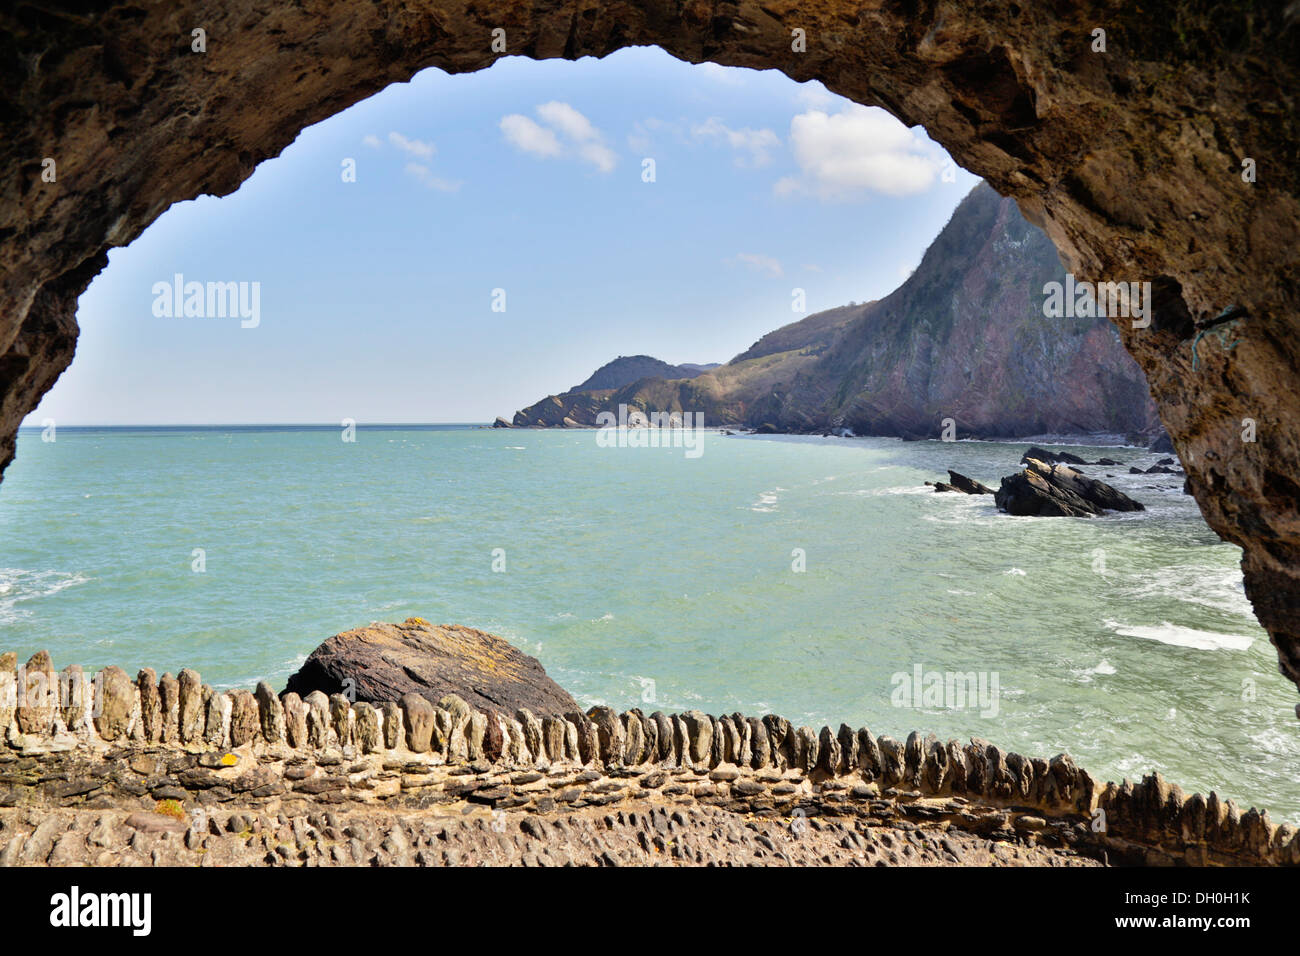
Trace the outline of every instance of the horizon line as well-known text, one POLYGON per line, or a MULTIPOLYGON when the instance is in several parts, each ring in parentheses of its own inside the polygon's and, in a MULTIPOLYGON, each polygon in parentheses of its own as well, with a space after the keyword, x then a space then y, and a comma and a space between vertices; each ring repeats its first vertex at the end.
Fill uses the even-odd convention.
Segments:
MULTIPOLYGON (((324 422, 256 422, 168 423, 145 422, 94 423, 86 422, 60 423, 55 420, 55 428, 212 428, 235 427, 293 427, 338 428, 345 427, 342 423, 324 422)), ((396 427, 461 425, 470 426, 483 424, 492 425, 492 419, 470 421, 395 421, 355 422, 355 427, 396 427)), ((42 430, 47 426, 37 424, 25 424, 19 424, 19 429, 42 430)))

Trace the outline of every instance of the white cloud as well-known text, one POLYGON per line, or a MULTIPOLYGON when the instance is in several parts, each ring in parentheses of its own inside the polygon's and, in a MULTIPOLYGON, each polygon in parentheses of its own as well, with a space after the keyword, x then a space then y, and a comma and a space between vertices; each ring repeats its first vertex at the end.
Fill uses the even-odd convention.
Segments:
POLYGON ((779 260, 772 257, 759 254, 745 253, 739 253, 729 261, 742 263, 757 271, 764 272, 774 277, 780 277, 784 275, 784 271, 779 260))
POLYGON ((436 150, 433 144, 416 139, 410 139, 397 132, 393 131, 388 136, 389 142, 398 148, 420 159, 428 160, 432 158, 436 150))
MULTIPOLYGON (((437 150, 433 143, 407 137, 399 132, 393 131, 388 134, 387 141, 398 149, 424 162, 408 162, 404 168, 405 172, 424 185, 429 188, 445 192, 455 192, 464 184, 460 181, 453 181, 437 176, 426 162, 432 159, 437 150)), ((383 149, 383 142, 375 134, 368 134, 361 139, 364 145, 371 148, 383 149)))
POLYGON ((561 131, 571 139, 577 141, 599 140, 599 133, 587 118, 569 104, 557 101, 550 101, 535 108, 537 115, 550 126, 561 131))
POLYGON ((692 134, 697 138, 719 140, 725 141, 731 148, 743 154, 748 154, 748 160, 743 155, 736 158, 737 165, 763 166, 771 161, 770 151, 780 146, 780 140, 772 130, 766 128, 757 130, 751 128, 733 129, 725 125, 719 118, 714 117, 701 124, 695 124, 692 128, 692 134))
POLYGON ((500 127, 508 142, 520 150, 541 157, 558 157, 563 151, 558 138, 552 130, 542 127, 530 118, 519 114, 511 114, 501 118, 500 127))
POLYGON ((522 151, 539 157, 550 158, 571 155, 605 173, 612 171, 617 161, 617 154, 605 144, 603 135, 582 113, 569 104, 557 101, 550 101, 538 106, 535 111, 542 123, 521 114, 511 114, 502 118, 500 127, 508 142, 522 151))
POLYGON ((405 171, 426 186, 432 189, 445 192, 453 192, 458 191, 462 183, 458 181, 451 181, 435 175, 430 167, 422 164, 412 162, 405 165, 405 171))
POLYGON ((810 193, 824 199, 853 199, 872 192, 901 197, 922 192, 935 183, 946 157, 936 144, 912 131, 884 110, 853 105, 835 114, 813 109, 797 115, 791 121, 790 143, 801 175, 779 179, 773 189, 779 195, 810 193))
POLYGON ((601 143, 586 143, 579 146, 578 153, 581 159, 594 165, 603 173, 607 173, 613 170, 617 160, 616 154, 608 147, 601 143))

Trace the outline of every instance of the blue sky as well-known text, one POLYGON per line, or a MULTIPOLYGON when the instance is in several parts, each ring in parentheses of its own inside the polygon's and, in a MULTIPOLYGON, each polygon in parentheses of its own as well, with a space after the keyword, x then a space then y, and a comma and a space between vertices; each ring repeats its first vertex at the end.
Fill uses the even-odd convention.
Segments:
POLYGON ((648 47, 575 62, 508 58, 477 74, 451 76, 430 69, 306 130, 279 157, 263 163, 235 195, 179 203, 111 261, 79 301, 80 340, 76 360, 26 423, 76 424, 487 421, 575 385, 613 356, 647 353, 673 363, 726 361, 772 329, 802 317, 791 309, 793 289, 805 289, 808 312, 886 295, 905 277, 977 179, 961 169, 945 178, 948 157, 922 131, 777 73, 688 65, 648 47), (157 315, 155 287, 179 272, 186 281, 259 283, 259 322, 248 329, 236 318, 157 315), (348 159, 355 161, 355 182, 343 181, 348 159), (504 290, 504 312, 492 309, 497 289, 504 290), (654 181, 646 182, 646 158, 654 160, 654 181))

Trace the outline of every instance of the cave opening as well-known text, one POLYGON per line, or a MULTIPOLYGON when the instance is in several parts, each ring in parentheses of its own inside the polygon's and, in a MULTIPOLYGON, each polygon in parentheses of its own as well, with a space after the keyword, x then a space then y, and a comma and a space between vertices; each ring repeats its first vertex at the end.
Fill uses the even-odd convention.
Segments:
MULTIPOLYGON (((475 623, 519 640, 526 650, 555 655, 553 667, 591 698, 644 693, 647 679, 655 694, 675 707, 702 693, 720 711, 733 698, 729 685, 744 666, 757 675, 758 690, 747 708, 762 705, 762 695, 779 697, 785 710, 825 700, 826 719, 843 719, 842 710, 888 726, 914 718, 970 736, 971 719, 891 702, 891 672, 843 662, 866 630, 852 620, 881 621, 888 627, 912 619, 895 645, 878 648, 890 667, 912 680, 920 667, 924 674, 974 673, 1006 686, 1025 650, 1022 641, 1002 637, 975 650, 960 641, 1025 598, 1014 589, 1032 560, 1039 563, 1034 573, 1049 573, 1049 580, 1066 580, 1070 564, 1037 555, 1045 543, 1005 536, 995 549, 997 556, 1021 554, 1026 558, 993 568, 983 557, 977 561, 985 590, 978 595, 990 604, 976 608, 954 609, 951 604, 971 596, 960 582, 950 588, 932 580, 920 587, 909 579, 922 573, 936 553, 937 538, 915 532, 916 525, 879 529, 880 540, 893 543, 866 560, 859 554, 860 542, 820 508, 818 482, 847 477, 837 456, 850 451, 836 445, 790 467, 804 469, 826 465, 831 471, 800 474, 798 487, 790 488, 775 473, 747 474, 754 463, 724 458, 708 484, 738 497, 732 507, 762 521, 793 511, 809 519, 806 529, 769 530, 775 537, 761 546, 741 538, 724 547, 722 557, 682 538, 705 518, 698 504, 689 503, 696 477, 661 497, 676 502, 673 540, 666 541, 663 522, 634 530, 634 540, 660 545, 649 569, 626 546, 609 539, 596 548, 600 528, 618 528, 627 521, 619 500, 655 501, 651 477, 629 485, 600 505, 588 526, 560 549, 560 558, 541 556, 548 546, 527 521, 507 520, 493 509, 538 492, 535 486, 508 488, 492 477, 492 468, 477 468, 475 476, 502 497, 487 499, 491 506, 465 504, 475 509, 469 534, 447 535, 431 560, 426 540, 409 528, 441 525, 434 502, 404 498, 396 516, 367 529, 365 520, 342 516, 325 530, 305 528, 311 513, 329 512, 331 502, 356 504, 393 483, 389 468, 411 467, 411 460, 438 477, 439 501, 467 502, 448 461, 470 453, 463 447, 435 449, 430 442, 465 442, 471 431, 445 438, 441 433, 411 427, 429 417, 423 413, 396 423, 385 405, 365 406, 366 395, 381 395, 385 383, 397 383, 391 394, 409 394, 411 388, 436 378, 442 390, 427 393, 423 408, 446 407, 472 376, 459 376, 458 362, 471 369, 466 357, 521 354, 530 357, 516 366, 515 376, 528 384, 527 397, 543 398, 597 367, 625 347, 614 344, 602 315, 617 309, 623 319, 628 297, 649 302, 642 316, 631 320, 653 333, 640 341, 675 343, 680 350, 669 359, 679 366, 753 352, 725 335, 737 330, 713 313, 720 312, 716 300, 673 296, 655 300, 647 292, 673 284, 669 267, 609 272, 611 286, 631 290, 632 295, 587 291, 577 279, 602 272, 601 248, 625 243, 618 251, 632 261, 646 245, 636 226, 606 229, 580 239, 582 256, 568 254, 582 268, 565 272, 561 267, 541 265, 524 282, 493 280, 487 271, 475 275, 468 260, 460 267, 445 267, 440 275, 464 274, 473 290, 460 300, 432 280, 435 256, 424 255, 428 268, 407 270, 415 281, 384 265, 401 259, 395 255, 399 241, 438 234, 447 240, 438 248, 448 252, 458 246, 501 252, 513 244, 520 257, 510 271, 521 271, 545 244, 548 232, 565 224, 565 193, 551 181, 539 190, 536 178, 503 176, 494 182, 494 189, 520 188, 525 193, 557 189, 558 204, 547 216, 532 218, 546 228, 531 231, 507 210, 511 196, 497 208, 440 219, 426 200, 467 196, 461 171, 443 168, 450 148, 436 137, 424 137, 391 122, 371 133, 349 128, 347 148, 328 142, 327 123, 303 133, 301 145, 321 148, 316 160, 292 166, 266 162, 238 193, 221 200, 196 200, 212 219, 211 233, 225 240, 235 266, 226 270, 211 250, 199 256, 198 267, 159 268, 157 262, 129 261, 151 243, 168 257, 182 255, 187 231, 194 227, 179 217, 160 218, 156 232, 148 233, 122 253, 130 295, 151 319, 169 319, 151 310, 151 302, 171 305, 171 320, 194 319, 194 337, 183 346, 188 355, 203 355, 211 364, 197 367, 168 358, 156 331, 146 320, 133 333, 98 332, 91 322, 84 323, 85 353, 69 374, 68 386, 97 352, 103 356, 102 375, 120 375, 116 383, 101 379, 99 394, 124 394, 142 403, 127 410, 165 409, 170 420, 136 418, 134 422, 177 427, 194 423, 183 398, 213 394, 232 404, 203 407, 231 408, 234 416, 257 425, 221 439, 223 447, 209 433, 191 440, 210 449, 187 466, 145 468, 122 485, 125 496, 174 495, 165 512, 135 513, 133 532, 156 534, 159 545, 147 560, 132 560, 122 551, 122 538, 87 546, 86 539, 68 532, 61 541, 66 554, 90 554, 101 566, 121 568, 76 610, 82 621, 111 607, 108 592, 151 586, 164 567, 180 584, 177 587, 156 589, 157 613, 171 629, 191 636, 191 643, 161 649, 151 640, 149 658, 138 661, 151 666, 190 666, 197 662, 186 654, 211 654, 214 664, 203 669, 222 684, 279 676, 292 670, 295 656, 268 661, 265 633, 273 616, 284 611, 275 603, 286 599, 289 580, 296 588, 315 577, 319 582, 298 596, 298 605, 289 612, 301 630, 296 644, 314 644, 328 634, 372 614, 431 616, 429 606, 443 608, 451 621, 468 612, 475 623), (268 247, 252 240, 276 214, 241 209, 240 204, 279 191, 295 193, 294 214, 303 221, 304 235, 313 236, 309 254, 336 244, 346 254, 326 262, 300 263, 304 280, 281 292, 259 287, 258 321, 251 322, 252 285, 241 300, 239 282, 261 282, 252 275, 292 272, 289 261, 269 258, 277 241, 282 248, 293 248, 292 238, 277 237, 268 247), (725 655, 726 639, 738 625, 705 608, 727 594, 727 583, 746 574, 751 563, 770 565, 754 578, 751 591, 724 598, 732 612, 762 595, 784 595, 788 608, 761 605, 772 630, 754 651, 756 662, 725 655), (520 314, 521 304, 549 289, 577 321, 572 323, 584 346, 564 350, 582 355, 580 366, 557 367, 554 353, 543 348, 560 324, 558 320, 504 328, 498 317, 520 314), (461 349, 437 338, 416 338, 414 332, 421 321, 402 320, 400 306, 385 309, 382 321, 374 314, 376 298, 387 291, 401 299, 437 305, 466 331, 461 349), (605 564, 595 584, 583 585, 582 612, 524 591, 556 589, 556 580, 505 589, 511 570, 539 576, 548 568, 562 580, 581 577, 593 560, 605 564), (712 568, 721 571, 709 600, 698 595, 684 604, 684 612, 656 619, 652 613, 619 635, 613 622, 633 620, 641 603, 670 605, 673 593, 689 593, 700 577, 694 568, 712 568), (349 187, 365 185, 384 156, 390 162, 384 177, 409 191, 388 200, 388 219, 373 215, 373 198, 347 198, 349 187), (274 480, 284 482, 273 509, 259 514, 220 492, 221 488, 253 487, 264 492, 274 480), (381 443, 409 449, 417 457, 404 463, 387 455, 364 467, 346 456, 355 450, 381 443), (317 455, 310 467, 329 477, 326 493, 313 492, 306 478, 286 476, 286 462, 317 455), (320 195, 327 181, 343 202, 356 205, 351 218, 331 213, 326 202, 312 206, 310 195, 320 195), (275 310, 290 304, 299 314, 316 318, 316 327, 309 332, 272 321, 275 310), (789 583, 820 565, 835 568, 796 602, 789 583), (340 426, 319 423, 330 418, 321 410, 307 416, 318 428, 293 431, 275 427, 300 417, 303 409, 332 408, 340 426), (840 616, 826 626, 829 637, 815 633, 813 609, 843 605, 840 616), (653 581, 657 567, 668 585, 658 595, 628 585, 646 573, 653 581), (404 598, 390 585, 403 580, 412 594, 432 578, 442 577, 420 600, 404 598), (232 651, 224 642, 235 614, 244 646, 232 651), (267 413, 265 403, 276 392, 302 399, 267 413), (217 573, 228 574, 216 601, 201 596, 217 573), (664 636, 691 634, 693 622, 707 621, 711 639, 664 636), (365 553, 390 547, 393 554, 366 569, 365 553), (134 367, 126 360, 132 353, 153 355, 152 368, 134 367), (268 535, 280 545, 258 554, 253 546, 258 535, 268 535), (357 398, 343 408, 337 397, 348 393, 340 386, 358 382, 357 398), (864 686, 881 710, 864 710, 858 700, 864 686), (660 317, 676 312, 686 317, 668 333, 660 317), (326 321, 331 306, 352 311, 332 326, 326 321), (659 649, 632 668, 638 648, 653 644, 659 649), (188 282, 202 282, 202 295, 189 307, 188 282), (544 633, 531 632, 530 619, 553 622, 544 633), (463 586, 478 577, 478 594, 466 600, 463 586), (240 340, 239 335, 264 335, 273 340, 263 353, 260 339, 240 340), (832 541, 828 552, 811 547, 808 539, 832 541), (507 615, 497 608, 506 599, 521 605, 507 615), (204 546, 206 540, 231 540, 232 548, 204 546), (938 628, 941 646, 956 643, 958 649, 936 650, 933 639, 938 628), (682 675, 707 673, 700 687, 682 675), (326 359, 345 351, 346 364, 330 364, 326 359), (894 607, 886 599, 891 591, 906 600, 894 607), (918 539, 909 551, 902 543, 909 535, 918 539), (711 321, 698 320, 701 302, 711 321), (377 254, 361 255, 362 246, 377 254)), ((1181 727, 1159 758, 1172 776, 1195 783, 1207 780, 1206 788, 1232 789, 1205 775, 1213 771, 1175 756, 1193 737, 1215 750, 1217 763, 1229 764, 1246 740, 1262 730, 1276 731, 1267 715, 1281 711, 1282 688, 1259 677, 1264 640, 1255 634, 1248 646, 1251 654, 1180 689, 1161 686, 1151 702, 1134 710, 1135 702, 1153 696, 1152 687, 1135 676, 1148 655, 1147 647, 1169 648, 1179 662, 1195 652, 1224 655, 1242 648, 1234 629, 1246 614, 1230 579, 1238 558, 1229 545, 1199 572, 1210 572, 1216 581, 1197 627, 1164 620, 1149 608, 1140 620, 1092 621, 1095 644, 1062 666, 1049 682, 1036 687, 1030 699, 1056 699, 1060 722, 1047 731, 1062 748, 1078 752, 1090 728, 1107 721, 1116 725, 1087 763, 1118 775, 1125 771, 1121 755, 1131 749, 1134 724, 1159 720, 1181 727), (1092 703, 1088 691, 1121 673, 1120 712, 1129 719, 1115 721, 1115 713, 1092 703), (1263 684, 1259 707, 1235 711, 1243 680, 1263 684), (1098 649, 1120 642, 1127 666, 1116 667, 1115 655, 1098 649), (1203 739, 1211 719, 1220 721, 1212 744, 1203 739), (1200 715, 1190 720, 1185 714, 1199 709, 1200 715)), ((723 168, 712 185, 720 197, 728 184, 743 184, 753 174, 768 175, 775 139, 790 152, 787 176, 767 176, 765 204, 802 196, 807 205, 822 201, 818 190, 852 187, 854 171, 846 176, 835 149, 848 136, 853 150, 861 151, 862 137, 898 138, 900 129, 914 138, 897 140, 927 163, 935 190, 949 186, 963 196, 976 180, 956 166, 949 179, 948 165, 932 153, 927 159, 919 135, 896 123, 892 127, 875 118, 859 132, 836 127, 834 117, 860 115, 850 107, 804 104, 805 117, 798 142, 793 121, 778 129, 703 113, 661 135, 691 138, 697 151, 710 150, 723 168)), ((662 127, 634 129, 615 144, 626 155, 610 163, 615 141, 560 95, 518 97, 518 105, 495 114, 499 119, 474 141, 481 150, 488 137, 501 149, 515 149, 518 161, 539 164, 553 174, 557 169, 576 172, 584 190, 599 190, 601 178, 619 169, 629 172, 629 186, 662 187, 665 173, 673 168, 656 160, 653 179, 646 182, 644 160, 662 158, 628 142, 628 136, 662 133, 662 127)), ((792 319, 804 313, 789 313, 793 287, 807 291, 809 280, 827 273, 807 269, 794 287, 789 257, 743 246, 710 257, 707 271, 744 270, 734 289, 762 289, 772 300, 761 306, 765 315, 784 313, 792 319)), ((835 311, 843 302, 874 301, 888 296, 922 264, 924 250, 956 205, 955 198, 930 210, 929 224, 909 237, 918 248, 912 261, 893 262, 874 290, 847 283, 822 295, 807 312, 835 311)), ((75 426, 57 425, 61 443, 44 450, 30 430, 26 437, 35 451, 75 448, 100 460, 159 461, 152 453, 171 438, 157 431, 142 429, 129 436, 128 450, 115 452, 75 426)), ((953 82, 994 83, 986 106, 964 106, 964 114, 996 105, 1023 121, 1033 102, 1006 90, 1004 63, 994 71, 953 73, 953 82)), ((38 567, 18 584, 33 592, 72 593, 90 582, 83 571, 38 567)), ((1111 555, 1111 575, 1120 574, 1128 543, 1105 528, 1083 549, 1080 540, 1053 538, 1047 548, 1074 549, 1095 561, 1095 552, 1111 555)), ((1177 281, 1156 284, 1156 330, 1183 331, 1188 314, 1177 281)), ((1013 702, 1009 707, 980 709, 1012 721, 980 736, 1015 737, 1041 732, 1045 715, 1013 702)), ((942 445, 924 452, 929 457, 908 459, 904 464, 884 453, 871 467, 905 470, 920 491, 920 469, 936 475, 955 465, 942 445)), ((1275 766, 1235 785, 1244 798, 1264 793, 1285 811, 1291 807, 1275 766)), ((1148 602, 1186 612, 1187 601, 1142 589, 1141 574, 1170 573, 1171 569, 1144 567, 1128 581, 1130 611, 1148 602)), ((827 229, 819 220, 808 225, 762 223, 762 214, 736 223, 751 236, 788 232, 806 246, 806 235, 827 229)), ((11 497, 11 528, 18 525, 17 509, 35 501, 34 480, 24 475, 20 462, 6 479, 6 493, 11 497)), ((970 517, 959 511, 944 515, 908 512, 914 522, 933 524, 949 537, 970 517)), ((882 418, 901 419, 898 408, 876 409, 867 401, 849 409, 864 432, 882 418)), ((68 618, 50 629, 64 632, 75 642, 114 640, 68 618)), ((886 212, 871 223, 886 239, 881 248, 901 243, 899 218, 886 212)), ((597 479, 611 474, 596 467, 581 485, 581 500, 598 502, 609 494, 597 479)), ((1003 452, 977 452, 971 463, 993 481, 1003 452)), ((515 447, 512 436, 530 432, 496 432, 494 454, 527 453, 532 449, 515 447)), ((788 411, 784 386, 771 389, 765 413, 778 416, 788 411)), ((886 498, 903 482, 887 485, 866 484, 852 490, 865 498, 886 498)), ((572 506, 563 497, 545 499, 542 526, 572 506)), ((727 194, 719 206, 735 210, 761 205, 751 196, 727 194)), ((1198 515, 1185 513, 1179 518, 1184 533, 1205 535, 1198 515)), ((755 367, 781 354, 772 342, 748 359, 755 367)), ((1205 595, 1201 577, 1173 585, 1179 592, 1205 595)), ((665 460, 653 462, 650 476, 666 482, 673 473, 665 460)), ((687 247, 669 219, 664 248, 687 247)), ((817 341, 807 347, 809 358, 825 360, 831 343, 817 341)), ((1037 307, 1042 290, 1021 286, 1021 302, 1037 307)), ((512 463, 509 469, 541 482, 545 471, 512 463)), ((754 327, 748 341, 781 327, 779 318, 754 327)), ((87 467, 86 459, 64 459, 64 478, 87 467)), ((891 168, 888 153, 878 165, 906 185, 908 171, 891 168)), ((65 416, 37 410, 32 424, 44 429, 44 419, 60 422, 65 416)), ((993 219, 1009 213, 992 196, 987 200, 993 219)), ((70 511, 66 484, 53 507, 70 511)), ((654 203, 638 207, 644 232, 654 203)), ((460 80, 495 80, 492 70, 460 80)), ((978 410, 957 412, 964 428, 978 410)), ((117 513, 123 505, 92 517, 98 523, 117 513)), ((711 447, 699 458, 708 465, 718 459, 711 447)), ((157 621, 137 621, 143 637, 157 621)), ((708 79, 726 87, 728 74, 720 73, 708 79)), ((800 443, 773 443, 785 454, 800 443)), ((473 421, 489 419, 487 410, 473 412, 473 421)), ((704 217, 696 222, 703 235, 710 227, 704 217)), ((865 334, 865 325, 854 326, 850 335, 865 334)), ((1113 587, 1103 572, 1098 586, 1113 587)), ((410 115, 410 109, 397 109, 390 115, 410 115)), ((713 194, 702 188, 696 202, 713 194)), ((62 400, 57 390, 51 393, 51 403, 62 400)), ((1037 610, 1045 616, 1052 611, 1045 605, 1037 610)), ((293 158, 293 148, 285 152, 285 161, 293 158)), ((578 218, 568 204, 568 219, 578 218)), ((298 656, 310 646, 294 647, 298 656)), ((218 417, 200 424, 221 424, 218 417)))

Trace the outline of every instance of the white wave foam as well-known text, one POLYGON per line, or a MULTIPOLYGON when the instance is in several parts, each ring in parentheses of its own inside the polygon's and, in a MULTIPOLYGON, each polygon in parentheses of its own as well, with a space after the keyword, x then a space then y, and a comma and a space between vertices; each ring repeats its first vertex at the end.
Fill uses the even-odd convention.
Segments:
POLYGON ((1103 658, 1095 667, 1082 669, 1076 669, 1072 671, 1082 684, 1092 682, 1094 676, 1106 676, 1116 674, 1116 668, 1103 658))
POLYGON ((0 624, 12 624, 31 613, 16 607, 20 603, 54 595, 68 588, 88 582, 91 578, 79 572, 64 572, 52 570, 38 571, 3 567, 0 571, 0 624))
POLYGON ((786 491, 787 489, 778 487, 771 490, 762 492, 759 495, 758 501, 750 507, 751 511, 763 513, 775 511, 777 503, 779 499, 779 493, 786 491))
POLYGON ((1165 620, 1155 626, 1128 625, 1108 620, 1103 623, 1115 633, 1124 636, 1151 640, 1173 646, 1204 650, 1245 650, 1254 643, 1254 636, 1225 634, 1184 627, 1165 620))
POLYGON ((1245 594, 1242 573, 1238 567, 1211 567, 1204 565, 1189 565, 1180 567, 1168 567, 1144 573, 1134 580, 1128 589, 1133 596, 1139 598, 1169 598, 1237 615, 1251 620, 1255 619, 1252 607, 1245 594))
POLYGON ((1005 575, 1018 576, 1026 576, 1026 572, 1024 570, 1014 567, 1013 567, 1004 572, 1005 575))
POLYGON ((907 485, 891 487, 868 489, 858 489, 853 491, 837 492, 838 495, 844 495, 864 497, 892 496, 897 495, 934 495, 933 489, 923 485, 907 485))

